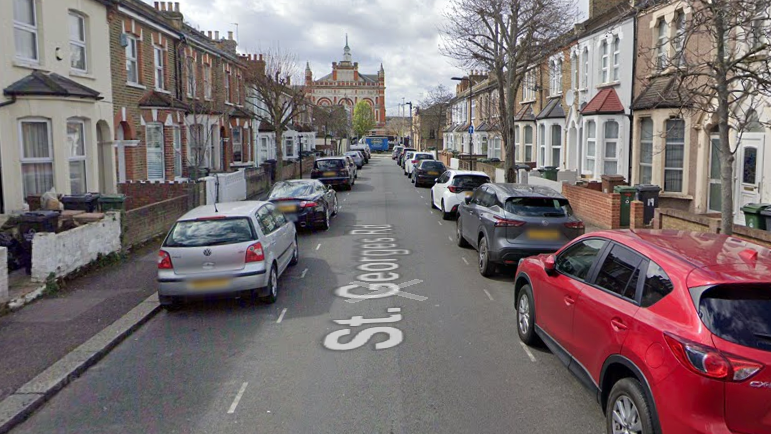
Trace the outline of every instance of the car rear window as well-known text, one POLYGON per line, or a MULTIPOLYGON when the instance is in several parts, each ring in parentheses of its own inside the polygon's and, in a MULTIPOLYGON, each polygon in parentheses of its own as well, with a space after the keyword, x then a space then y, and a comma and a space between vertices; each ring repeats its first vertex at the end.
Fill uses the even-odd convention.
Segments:
POLYGON ((344 166, 343 160, 339 160, 320 160, 315 162, 316 169, 321 170, 338 170, 344 166))
POLYGON ((198 247, 233 244, 251 241, 256 238, 253 228, 248 218, 238 217, 236 218, 224 218, 181 221, 177 222, 170 232, 164 243, 165 247, 198 247))
POLYGON ((460 175, 453 178, 452 185, 457 187, 464 188, 476 188, 491 181, 488 177, 472 175, 460 175))
POLYGON ((316 185, 306 182, 300 183, 280 182, 275 184, 268 198, 291 198, 307 196, 313 194, 316 185))
POLYGON ((434 159, 433 155, 429 154, 417 154, 415 157, 415 159, 420 160, 432 160, 434 159))
POLYGON ((432 161, 429 160, 422 162, 420 168, 426 170, 442 170, 445 168, 443 163, 442 163, 438 161, 432 161))
POLYGON ((566 199, 550 198, 526 197, 512 197, 507 200, 505 206, 505 211, 514 214, 521 216, 536 217, 565 217, 572 216, 573 212, 567 200, 566 199))
POLYGON ((721 285, 706 290, 701 296, 699 303, 699 315, 706 327, 713 333, 722 339, 744 346, 771 352, 771 284, 743 285, 721 285))

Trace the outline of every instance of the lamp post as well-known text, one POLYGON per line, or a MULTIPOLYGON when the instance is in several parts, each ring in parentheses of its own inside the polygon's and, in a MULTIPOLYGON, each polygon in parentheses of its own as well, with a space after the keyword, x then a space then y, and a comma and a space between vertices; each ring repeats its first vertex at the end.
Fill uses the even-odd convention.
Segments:
POLYGON ((298 139, 299 153, 299 160, 298 158, 299 165, 300 179, 302 179, 303 175, 302 168, 303 148, 303 136, 304 135, 300 134, 298 139))
POLYGON ((409 105, 410 109, 409 114, 410 123, 409 132, 409 146, 414 148, 415 146, 413 139, 412 129, 413 125, 412 112, 412 105, 411 101, 404 104, 409 105))
POLYGON ((468 77, 453 77, 450 79, 457 81, 468 81, 469 85, 469 125, 470 123, 469 131, 470 141, 469 150, 469 154, 473 154, 473 100, 473 81, 468 77))

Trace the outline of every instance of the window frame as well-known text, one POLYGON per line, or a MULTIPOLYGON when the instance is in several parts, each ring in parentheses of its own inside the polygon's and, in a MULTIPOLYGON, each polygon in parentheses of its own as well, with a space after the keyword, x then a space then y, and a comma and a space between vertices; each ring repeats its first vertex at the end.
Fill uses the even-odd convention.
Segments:
MULTIPOLYGON (((87 35, 88 33, 87 20, 86 16, 79 12, 72 10, 68 11, 68 18, 74 18, 79 20, 82 24, 82 40, 72 40, 72 30, 71 28, 69 34, 70 54, 70 69, 76 72, 87 73, 89 69, 88 58, 88 39, 87 35), (82 69, 73 66, 72 60, 73 46, 83 49, 83 58, 84 68, 82 69)), ((71 24, 68 20, 68 26, 71 24)))
POLYGON ((664 160, 664 177, 662 189, 663 192, 676 193, 682 193, 686 186, 685 171, 687 158, 686 157, 686 127, 685 120, 680 118, 672 118, 666 120, 665 127, 666 137, 665 137, 664 160), (682 163, 680 167, 670 166, 667 165, 667 152, 674 151, 674 146, 678 146, 682 148, 682 163), (675 142, 674 139, 670 140, 670 122, 678 122, 682 123, 683 137, 681 142, 675 142), (679 190, 667 189, 667 172, 674 172, 672 171, 680 172, 680 182, 681 186, 679 190))
POLYGON ((550 154, 551 164, 549 165, 558 167, 561 165, 562 157, 562 152, 563 146, 562 139, 563 129, 561 125, 557 124, 552 124, 550 128, 550 132, 551 138, 550 144, 551 152, 550 154), (557 161, 554 161, 555 151, 558 153, 557 161), (558 132, 555 135, 555 129, 558 132))
POLYGON ((669 42, 669 24, 667 22, 665 17, 661 17, 655 27, 656 34, 654 35, 654 39, 656 42, 656 68, 658 71, 662 71, 666 69, 669 58, 668 48, 669 42))
POLYGON ((611 46, 612 48, 612 82, 616 82, 620 81, 620 47, 621 43, 619 35, 615 35, 611 46))
POLYGON ((672 46, 674 58, 673 62, 676 67, 681 67, 685 59, 684 47, 685 39, 686 19, 685 10, 680 9, 675 12, 673 23, 674 25, 674 36, 672 39, 672 46))
POLYGON ((230 94, 231 90, 231 72, 229 71, 225 71, 224 90, 225 88, 224 96, 225 94, 225 100, 226 104, 231 102, 231 98, 230 94))
POLYGON ((601 43, 600 58, 601 56, 600 67, 600 80, 601 84, 610 83, 610 48, 607 39, 604 39, 601 43))
POLYGON ((591 287, 604 292, 617 298, 639 307, 641 294, 646 277, 642 274, 642 270, 647 270, 649 258, 630 247, 614 241, 609 240, 599 259, 590 271, 590 280, 585 282, 591 287), (628 298, 623 295, 601 286, 597 284, 597 279, 602 266, 612 251, 615 246, 625 250, 641 259, 640 263, 631 273, 639 272, 634 293, 634 298, 628 298))
POLYGON ((582 162, 581 173, 584 174, 594 176, 597 170, 597 122, 594 120, 588 120, 585 125, 584 129, 586 136, 584 143, 585 143, 584 157, 582 162), (587 170, 588 162, 591 158, 592 162, 592 171, 587 170), (594 144, 594 149, 593 154, 589 154, 590 143, 594 144), (593 127, 590 128, 590 123, 593 127))
POLYGON ((212 68, 211 64, 204 63, 203 67, 204 83, 204 99, 208 101, 212 100, 213 96, 212 68))
POLYGON ((182 141, 181 129, 177 124, 172 127, 172 146, 174 154, 174 176, 178 178, 182 177, 183 171, 183 164, 182 141))
MULTIPOLYGON (((22 190, 25 198, 31 194, 27 189, 24 180, 24 164, 34 165, 39 164, 49 164, 51 168, 51 185, 55 186, 56 175, 54 162, 53 139, 52 123, 51 119, 39 117, 27 117, 18 120, 20 154, 19 161, 22 171, 22 190), (48 157, 25 157, 25 147, 23 129, 23 123, 36 123, 45 124, 47 129, 47 139, 48 157)), ((43 191, 38 194, 43 194, 43 191)))
POLYGON ((581 89, 587 89, 589 84, 589 80, 590 60, 589 51, 588 47, 584 47, 582 51, 583 63, 583 72, 581 89))
POLYGON ((154 71, 155 89, 164 91, 166 90, 165 69, 166 63, 165 54, 165 50, 162 46, 158 45, 153 45, 154 71))
POLYGON ((638 180, 640 184, 651 184, 653 179, 653 156, 654 154, 653 149, 654 143, 653 139, 654 123, 653 119, 650 117, 644 117, 640 119, 639 154, 639 163, 638 161, 639 171, 638 180), (644 144, 649 144, 650 148, 650 155, 649 162, 643 162, 644 160, 643 156, 644 144), (646 139, 644 124, 647 120, 650 124, 650 137, 646 139), (649 173, 647 182, 645 182, 645 176, 642 174, 647 170, 649 173))
POLYGON ((147 175, 148 181, 160 181, 165 180, 165 136, 164 125, 159 122, 150 122, 145 125, 145 149, 146 153, 147 175), (160 133, 161 177, 155 177, 151 176, 150 163, 150 137, 149 130, 152 128, 160 128, 160 133))
MULTIPOLYGON (((14 57, 25 62, 39 64, 41 55, 40 54, 39 27, 38 0, 20 0, 31 3, 33 13, 32 17, 34 22, 32 25, 23 22, 17 21, 15 17, 13 18, 14 38, 14 44, 16 44, 16 30, 29 33, 34 36, 34 45, 35 57, 32 58, 20 55, 16 46, 14 46, 14 57)), ((13 7, 15 16, 15 10, 16 0, 14 0, 13 7)))
POLYGON ((87 144, 86 123, 84 119, 78 118, 70 118, 66 120, 67 128, 69 128, 71 124, 78 125, 79 124, 83 148, 83 155, 73 155, 72 148, 68 149, 68 163, 70 178, 70 194, 83 194, 88 190, 87 183, 87 144), (80 165, 82 165, 83 177, 82 183, 83 181, 82 191, 76 192, 72 187, 72 169, 73 163, 80 165))
POLYGON ((533 138, 534 134, 532 125, 525 125, 523 128, 524 157, 524 161, 529 162, 533 161, 533 138), (530 131, 530 142, 527 141, 527 132, 530 131))
POLYGON ((196 68, 197 70, 195 56, 187 56, 185 61, 186 65, 185 67, 186 71, 186 94, 188 98, 197 98, 196 91, 196 68))
POLYGON ((243 163, 243 132, 241 127, 231 127, 231 137, 233 160, 234 163, 243 163), (236 158, 236 146, 238 146, 239 158, 236 158), (238 141, 236 140, 236 136, 238 136, 238 141))
POLYGON ((126 71, 127 75, 126 80, 128 84, 140 85, 141 78, 141 74, 139 70, 139 42, 138 38, 130 34, 126 34, 127 42, 128 42, 124 50, 126 61, 126 71), (134 66, 134 71, 136 76, 133 81, 128 68, 133 62, 134 66), (130 54, 133 46, 133 56, 130 54))
POLYGON ((612 175, 618 174, 619 170, 618 166, 619 160, 619 155, 621 139, 620 135, 621 131, 619 122, 613 119, 608 119, 603 124, 603 174, 612 175), (616 137, 609 137, 607 128, 612 123, 616 123, 616 137), (614 162, 616 168, 613 174, 606 173, 605 164, 610 162, 614 162), (612 157, 608 157, 608 143, 611 143, 615 145, 615 151, 612 157))

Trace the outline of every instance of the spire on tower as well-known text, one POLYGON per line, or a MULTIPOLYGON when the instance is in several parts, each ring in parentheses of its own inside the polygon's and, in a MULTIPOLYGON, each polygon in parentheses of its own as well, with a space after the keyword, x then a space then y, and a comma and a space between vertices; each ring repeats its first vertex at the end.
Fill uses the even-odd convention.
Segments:
POLYGON ((352 62, 352 57, 350 48, 348 44, 348 36, 346 32, 346 44, 344 48, 344 56, 343 61, 346 62, 352 62))

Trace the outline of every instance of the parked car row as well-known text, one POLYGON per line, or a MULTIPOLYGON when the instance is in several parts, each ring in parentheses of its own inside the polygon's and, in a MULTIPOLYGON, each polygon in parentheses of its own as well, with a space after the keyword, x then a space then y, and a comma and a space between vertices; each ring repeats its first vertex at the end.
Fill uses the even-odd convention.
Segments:
POLYGON ((271 303, 276 301, 279 288, 279 279, 289 266, 299 263, 297 228, 328 229, 339 208, 337 193, 332 187, 339 185, 350 189, 357 176, 357 166, 363 167, 365 151, 352 151, 343 156, 316 159, 312 172, 312 179, 281 180, 273 185, 265 201, 247 201, 201 206, 187 213, 177 220, 164 240, 158 255, 158 292, 160 304, 168 310, 178 308, 185 299, 245 296, 271 303))

